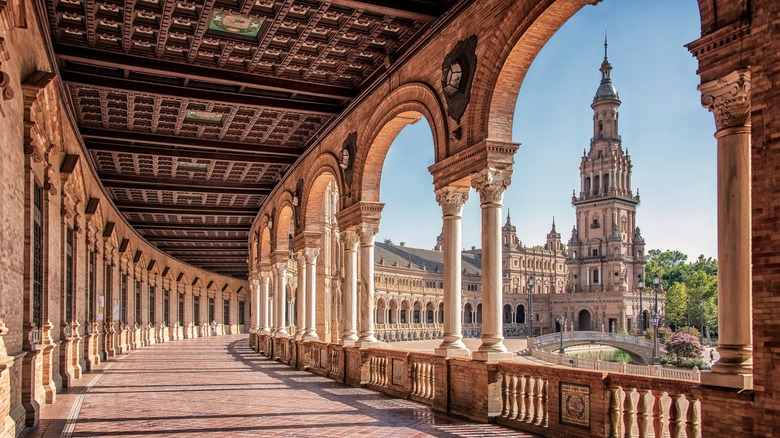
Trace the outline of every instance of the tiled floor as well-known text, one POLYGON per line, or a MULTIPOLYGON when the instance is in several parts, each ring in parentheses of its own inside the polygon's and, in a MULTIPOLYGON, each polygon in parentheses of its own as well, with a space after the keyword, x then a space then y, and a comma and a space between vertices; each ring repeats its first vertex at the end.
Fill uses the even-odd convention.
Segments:
POLYGON ((508 436, 529 437, 534 436, 495 425, 476 424, 432 411, 428 406, 406 400, 393 398, 367 389, 345 387, 330 380, 271 361, 249 350, 247 335, 235 335, 164 343, 138 350, 111 362, 81 379, 78 386, 59 396, 58 402, 43 411, 41 426, 30 431, 26 436, 70 436, 77 437, 108 436, 239 437, 243 436, 328 437, 416 437, 433 436, 456 437, 508 436))

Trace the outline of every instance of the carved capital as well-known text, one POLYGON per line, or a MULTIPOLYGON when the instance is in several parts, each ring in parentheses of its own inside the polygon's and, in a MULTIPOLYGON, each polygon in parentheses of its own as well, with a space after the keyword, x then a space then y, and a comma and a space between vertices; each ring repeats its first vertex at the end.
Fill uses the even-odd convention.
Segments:
POLYGON ((344 232, 342 236, 342 241, 344 245, 344 249, 347 251, 356 251, 356 248, 359 241, 359 236, 357 231, 353 229, 349 229, 344 232))
POLYGON ((285 276, 287 271, 288 264, 285 260, 285 262, 279 262, 275 263, 275 267, 279 276, 285 276))
POLYGON ((374 241, 374 237, 378 234, 379 230, 379 224, 371 224, 365 223, 360 226, 359 230, 360 240, 361 245, 373 245, 374 241))
POLYGON ((304 251, 306 262, 310 264, 313 263, 318 256, 320 251, 319 248, 306 248, 304 251))
POLYGON ((270 280, 271 276, 271 269, 269 268, 264 268, 266 269, 261 269, 259 274, 263 282, 266 283, 270 280))
POLYGON ((703 106, 714 113, 717 130, 733 127, 745 126, 750 125, 750 71, 746 69, 739 69, 721 78, 701 84, 698 88, 702 95, 701 101, 703 106))
POLYGON ((503 198, 503 194, 511 183, 511 176, 512 172, 511 168, 503 169, 487 168, 476 174, 471 176, 472 187, 476 189, 480 196, 481 205, 490 204, 494 204, 501 205, 503 198))
POLYGON ((461 217, 463 207, 469 198, 469 187, 460 187, 448 186, 435 191, 436 197, 436 201, 442 208, 443 216, 450 216, 461 217))
POLYGON ((301 250, 296 253, 296 263, 297 261, 299 267, 304 266, 306 262, 305 251, 301 250))

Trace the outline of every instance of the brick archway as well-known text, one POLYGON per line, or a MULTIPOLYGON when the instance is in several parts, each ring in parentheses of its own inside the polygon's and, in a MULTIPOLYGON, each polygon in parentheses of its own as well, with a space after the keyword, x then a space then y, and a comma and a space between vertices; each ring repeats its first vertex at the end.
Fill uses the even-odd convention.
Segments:
POLYGON ((379 192, 382 168, 388 151, 393 141, 403 128, 423 118, 428 122, 433 138, 435 160, 440 161, 448 156, 448 146, 447 124, 442 105, 434 90, 426 84, 418 83, 409 83, 398 88, 388 95, 376 109, 366 124, 368 128, 358 136, 358 153, 355 166, 355 179, 353 186, 352 202, 362 201, 379 202, 379 192))

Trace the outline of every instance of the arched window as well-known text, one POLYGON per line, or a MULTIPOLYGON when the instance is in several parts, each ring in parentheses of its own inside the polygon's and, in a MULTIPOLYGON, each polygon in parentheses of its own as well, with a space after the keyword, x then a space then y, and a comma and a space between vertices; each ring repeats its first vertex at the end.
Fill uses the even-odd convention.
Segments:
POLYGON ((599 134, 601 135, 603 132, 603 122, 601 121, 599 121, 599 134))
POLYGON ((503 323, 507 324, 511 324, 512 322, 512 308, 509 304, 503 306, 503 323))
POLYGON ((609 185, 609 174, 605 174, 604 176, 604 180, 603 189, 605 192, 608 191, 609 185))
POLYGON ((524 324, 526 319, 525 314, 525 309, 523 305, 518 305, 516 308, 515 319, 517 323, 524 324))

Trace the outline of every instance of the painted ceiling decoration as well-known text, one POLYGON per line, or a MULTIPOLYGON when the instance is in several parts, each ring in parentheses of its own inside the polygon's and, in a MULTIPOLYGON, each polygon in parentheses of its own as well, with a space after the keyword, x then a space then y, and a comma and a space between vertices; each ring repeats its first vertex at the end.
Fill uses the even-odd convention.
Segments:
POLYGON ((109 195, 124 217, 144 238, 171 256, 198 267, 238 278, 247 278, 249 229, 261 206, 296 161, 363 92, 386 74, 385 59, 399 59, 429 33, 438 20, 445 19, 458 0, 331 0, 207 0, 200 2, 184 0, 43 0, 36 11, 47 26, 63 87, 71 106, 68 110, 77 124, 92 165, 109 195))

